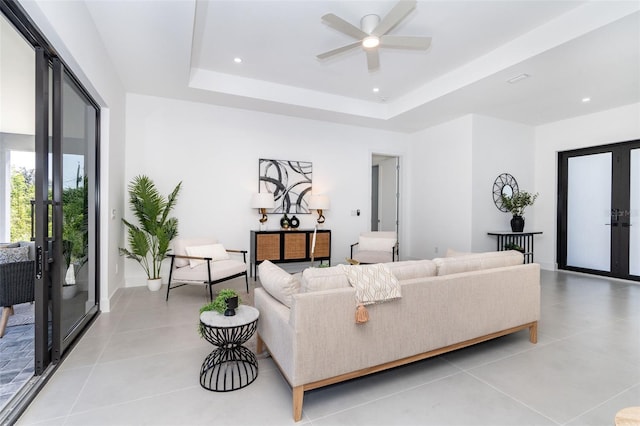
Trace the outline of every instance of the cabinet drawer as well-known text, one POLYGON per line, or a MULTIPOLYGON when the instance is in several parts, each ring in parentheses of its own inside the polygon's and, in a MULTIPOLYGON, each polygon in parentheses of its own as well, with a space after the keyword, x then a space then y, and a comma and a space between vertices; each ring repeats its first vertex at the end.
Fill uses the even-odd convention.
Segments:
POLYGON ((257 234, 256 237, 256 261, 271 260, 280 260, 280 234, 257 234))
MULTIPOLYGON (((330 233, 326 232, 316 233, 316 241, 314 257, 317 258, 326 257, 330 257, 330 233)), ((309 254, 312 250, 312 238, 309 244, 309 254)))
POLYGON ((307 233, 296 233, 288 234, 284 233, 284 260, 301 259, 306 259, 307 256, 306 251, 306 241, 307 233))

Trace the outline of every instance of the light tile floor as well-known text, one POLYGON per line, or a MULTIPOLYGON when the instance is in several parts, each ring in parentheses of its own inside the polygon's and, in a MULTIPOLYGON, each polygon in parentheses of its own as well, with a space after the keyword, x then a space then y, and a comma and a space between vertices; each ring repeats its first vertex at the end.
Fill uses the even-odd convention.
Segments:
MULTIPOLYGON (((531 344, 525 331, 417 363, 306 393, 301 424, 326 425, 612 425, 615 413, 626 406, 640 406, 640 284, 558 272, 542 271, 542 303, 538 345, 531 344)), ((121 290, 112 312, 99 317, 19 421, 20 425, 42 424, 51 425, 292 425, 291 391, 270 358, 261 356, 259 376, 253 384, 235 392, 215 393, 201 389, 198 380, 200 364, 213 347, 197 336, 198 309, 207 298, 200 288, 189 287, 172 293, 169 303, 165 303, 163 293, 149 293, 144 287, 121 290)))

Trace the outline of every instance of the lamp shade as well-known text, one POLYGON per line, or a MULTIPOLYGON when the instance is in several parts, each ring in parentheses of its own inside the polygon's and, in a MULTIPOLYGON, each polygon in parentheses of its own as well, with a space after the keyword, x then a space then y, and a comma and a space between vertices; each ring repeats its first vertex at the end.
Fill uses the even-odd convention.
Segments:
POLYGON ((326 195, 311 195, 309 203, 309 208, 311 209, 322 210, 328 210, 330 207, 330 201, 328 196, 326 195))
POLYGON ((273 193, 266 192, 254 193, 251 200, 251 208, 262 208, 267 209, 274 208, 275 205, 273 193))

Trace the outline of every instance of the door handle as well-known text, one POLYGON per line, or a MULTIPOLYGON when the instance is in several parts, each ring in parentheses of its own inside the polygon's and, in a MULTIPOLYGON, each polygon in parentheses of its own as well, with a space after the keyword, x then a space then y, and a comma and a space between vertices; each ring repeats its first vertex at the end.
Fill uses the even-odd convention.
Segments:
MULTIPOLYGON (((618 223, 606 223, 605 226, 612 226, 617 227, 618 225, 618 223)), ((624 227, 624 224, 623 225, 624 227)))
POLYGON ((36 251, 36 279, 38 280, 42 279, 43 271, 43 253, 42 248, 41 246, 37 246, 36 251))

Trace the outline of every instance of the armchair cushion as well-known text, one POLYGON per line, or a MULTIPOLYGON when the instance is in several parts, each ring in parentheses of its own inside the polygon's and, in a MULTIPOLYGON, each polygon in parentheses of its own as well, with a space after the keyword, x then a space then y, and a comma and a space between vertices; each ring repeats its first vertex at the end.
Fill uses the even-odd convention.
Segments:
MULTIPOLYGON (((211 245, 206 245, 185 247, 186 254, 190 256, 206 258, 211 258, 214 262, 217 261, 227 260, 230 259, 229 255, 225 249, 222 244, 209 244, 211 245)), ((195 259, 189 259, 189 264, 191 268, 195 268, 197 266, 206 262, 205 260, 195 259)))
POLYGON ((395 232, 371 232, 369 233, 364 233, 359 236, 358 247, 359 251, 373 251, 392 252, 397 240, 395 232))
MULTIPOLYGON (((186 248, 187 247, 216 244, 218 241, 214 238, 190 238, 186 239, 178 238, 172 241, 173 254, 178 255, 187 255, 186 248)), ((174 261, 174 267, 181 268, 189 265, 189 259, 176 258, 174 261)))
MULTIPOLYGON (((214 281, 237 274, 240 274, 246 271, 247 267, 244 262, 232 259, 213 262, 211 264, 211 280, 214 281)), ((207 281, 207 262, 206 261, 193 268, 178 268, 173 271, 172 279, 176 281, 198 283, 203 283, 207 281)))
POLYGON ((24 247, 4 248, 0 248, 0 264, 29 261, 29 247, 25 246, 24 247))
POLYGON ((260 281, 263 287, 269 294, 287 307, 291 307, 291 303, 292 295, 300 292, 300 281, 299 276, 290 274, 267 259, 258 266, 260 281))

